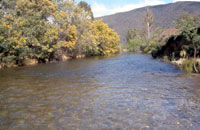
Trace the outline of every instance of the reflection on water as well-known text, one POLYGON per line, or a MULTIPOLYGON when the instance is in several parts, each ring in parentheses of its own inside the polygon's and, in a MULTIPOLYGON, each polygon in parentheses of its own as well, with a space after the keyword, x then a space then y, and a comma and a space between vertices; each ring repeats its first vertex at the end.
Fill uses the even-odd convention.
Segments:
POLYGON ((106 58, 99 57, 70 61, 56 64, 40 65, 32 67, 28 67, 0 70, 0 128, 3 129, 89 129, 159 129, 196 129, 200 128, 200 81, 198 76, 189 76, 172 65, 158 61, 152 60, 150 56, 142 55, 123 55, 121 56, 106 58))

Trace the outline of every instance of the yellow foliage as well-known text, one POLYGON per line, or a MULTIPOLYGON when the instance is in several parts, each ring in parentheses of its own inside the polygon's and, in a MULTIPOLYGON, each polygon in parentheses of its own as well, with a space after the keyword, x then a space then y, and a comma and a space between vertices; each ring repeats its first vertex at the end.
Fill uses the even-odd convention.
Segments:
POLYGON ((55 49, 58 49, 63 47, 68 49, 71 50, 73 49, 75 44, 76 44, 77 36, 76 38, 77 32, 76 27, 73 25, 68 24, 65 31, 63 29, 59 29, 61 34, 65 36, 62 36, 65 38, 60 39, 60 41, 55 45, 54 46, 55 49))
MULTIPOLYGON (((51 0, 16 0, 16 5, 8 11, 4 12, 0 9, 0 44, 3 48, 7 48, 0 53, 0 62, 2 59, 2 57, 14 56, 14 59, 23 60, 29 58, 41 59, 45 61, 44 59, 56 59, 54 55, 56 51, 62 51, 68 54, 73 55, 80 53, 88 55, 108 55, 112 53, 117 53, 119 49, 119 37, 116 33, 100 20, 92 21, 91 18, 88 18, 89 14, 78 6, 75 2, 71 1, 59 0, 60 4, 58 9, 58 2, 51 0)), ((23 63, 23 61, 18 61, 15 63, 23 63)))
POLYGON ((96 36, 96 40, 99 47, 100 45, 100 51, 103 55, 107 55, 119 52, 119 44, 118 44, 120 40, 120 39, 117 33, 112 30, 112 29, 108 27, 108 25, 104 23, 100 20, 96 20, 93 22, 94 26, 94 33, 96 36))
POLYGON ((53 1, 49 0, 39 0, 41 1, 35 0, 30 0, 32 1, 26 0, 16 0, 16 10, 21 13, 26 14, 30 16, 37 12, 38 14, 45 15, 51 15, 55 16, 55 14, 57 10, 58 6, 53 1))

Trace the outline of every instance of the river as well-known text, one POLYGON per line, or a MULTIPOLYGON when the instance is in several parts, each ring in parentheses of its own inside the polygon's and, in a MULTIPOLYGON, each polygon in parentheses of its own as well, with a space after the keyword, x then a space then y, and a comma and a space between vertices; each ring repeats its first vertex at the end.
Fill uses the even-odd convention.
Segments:
POLYGON ((102 129, 163 129, 170 130, 174 129, 181 130, 196 130, 200 128, 200 76, 196 75, 188 75, 173 65, 156 60, 147 55, 126 54, 110 57, 95 57, 52 64, 42 64, 37 66, 6 69, 0 70, 0 129, 15 129, 19 130, 26 129, 28 130, 33 129, 41 130, 50 129, 77 129, 86 130, 91 129, 95 130, 102 129))

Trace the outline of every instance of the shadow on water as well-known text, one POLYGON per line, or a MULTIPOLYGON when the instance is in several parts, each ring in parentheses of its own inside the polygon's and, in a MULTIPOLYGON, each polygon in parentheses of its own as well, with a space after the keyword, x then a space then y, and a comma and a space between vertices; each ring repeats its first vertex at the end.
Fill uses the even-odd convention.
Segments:
POLYGON ((176 67, 170 64, 154 60, 149 55, 129 55, 125 54, 111 57, 95 57, 64 62, 53 64, 39 65, 30 67, 16 68, 0 70, 0 128, 5 129, 44 129, 48 128, 55 129, 137 129, 143 128, 166 129, 196 129, 200 127, 200 89, 199 85, 200 81, 198 76, 187 75, 176 67))

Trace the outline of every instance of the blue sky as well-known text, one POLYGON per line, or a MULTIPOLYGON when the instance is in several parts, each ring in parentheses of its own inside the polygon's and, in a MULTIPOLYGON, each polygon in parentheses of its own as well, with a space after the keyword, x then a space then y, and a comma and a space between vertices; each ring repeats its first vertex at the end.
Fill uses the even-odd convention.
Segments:
MULTIPOLYGON (((127 11, 138 8, 150 5, 154 5, 163 4, 171 3, 179 1, 200 1, 200 0, 83 0, 87 2, 91 5, 91 6, 95 17, 99 17, 102 16, 116 13, 121 12, 127 11)), ((82 0, 78 0, 76 1, 80 1, 82 0)))

